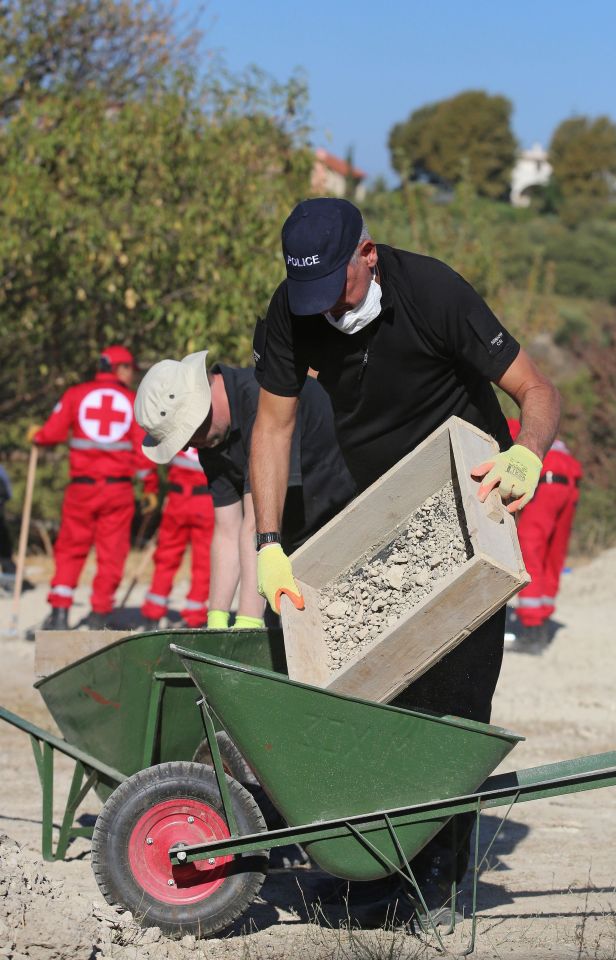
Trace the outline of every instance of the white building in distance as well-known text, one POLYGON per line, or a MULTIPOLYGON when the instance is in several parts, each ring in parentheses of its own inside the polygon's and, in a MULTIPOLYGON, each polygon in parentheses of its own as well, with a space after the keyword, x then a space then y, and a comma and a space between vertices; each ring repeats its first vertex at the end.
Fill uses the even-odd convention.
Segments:
POLYGON ((546 186, 550 179, 552 171, 552 167, 548 161, 548 152, 539 144, 534 144, 532 148, 520 152, 512 171, 510 199, 512 205, 519 207, 528 207, 530 203, 530 198, 527 192, 530 188, 538 186, 546 186))

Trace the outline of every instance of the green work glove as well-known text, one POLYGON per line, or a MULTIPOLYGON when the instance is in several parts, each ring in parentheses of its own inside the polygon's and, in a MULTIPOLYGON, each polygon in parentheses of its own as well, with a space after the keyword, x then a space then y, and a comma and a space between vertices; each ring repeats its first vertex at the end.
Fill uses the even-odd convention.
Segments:
POLYGON ((297 609, 304 610, 304 599, 294 578, 290 561, 279 544, 273 544, 262 547, 257 553, 257 568, 258 590, 261 595, 265 597, 274 612, 280 614, 280 601, 282 594, 287 595, 297 609))
POLYGON ((264 628, 265 624, 262 618, 253 617, 245 615, 238 614, 235 619, 232 629, 260 629, 264 628))
POLYGON ((499 453, 493 461, 488 461, 474 468, 471 472, 474 477, 479 478, 483 477, 478 493, 479 500, 484 501, 492 489, 498 485, 498 491, 503 501, 512 497, 517 498, 507 506, 508 512, 512 513, 523 508, 533 497, 540 477, 542 462, 533 452, 523 445, 515 444, 509 450, 499 453))
POLYGON ((229 625, 229 612, 220 610, 208 610, 207 627, 209 629, 226 629, 229 625))

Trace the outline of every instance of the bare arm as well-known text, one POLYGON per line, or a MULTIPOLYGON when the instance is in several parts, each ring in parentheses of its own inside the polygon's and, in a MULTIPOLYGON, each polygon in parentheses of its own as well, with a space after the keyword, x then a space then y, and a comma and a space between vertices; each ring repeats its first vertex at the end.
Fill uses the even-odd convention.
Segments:
POLYGON ((260 532, 280 531, 285 498, 287 491, 291 442, 297 414, 299 399, 276 396, 261 388, 257 415, 253 429, 250 459, 250 479, 256 522, 256 529, 260 532))
POLYGON ((257 554, 255 548, 255 537, 256 527, 252 495, 249 493, 244 495, 243 502, 243 519, 240 534, 239 550, 241 574, 240 579, 240 589, 238 609, 238 615, 259 618, 263 617, 265 602, 257 589, 257 554))
POLYGON ((209 610, 218 610, 229 611, 240 576, 240 533, 243 516, 242 503, 239 501, 229 505, 215 508, 215 524, 210 553, 211 563, 211 573, 209 599, 209 610))
POLYGON ((525 350, 521 349, 517 357, 497 383, 517 404, 520 409, 521 432, 515 442, 526 447, 543 460, 557 433, 560 416, 560 396, 555 386, 541 373, 525 350))

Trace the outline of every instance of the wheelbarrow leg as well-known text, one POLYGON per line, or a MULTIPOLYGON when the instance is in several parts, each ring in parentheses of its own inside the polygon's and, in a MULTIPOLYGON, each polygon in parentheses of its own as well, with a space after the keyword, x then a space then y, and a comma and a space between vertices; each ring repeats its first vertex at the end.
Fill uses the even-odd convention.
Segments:
POLYGON ((91 772, 82 787, 82 782, 86 772, 81 762, 77 762, 75 768, 68 796, 64 815, 60 829, 58 841, 53 859, 60 860, 64 858, 70 839, 77 836, 92 836, 93 827, 74 827, 74 816, 78 808, 98 779, 96 771, 91 772))
POLYGON ((58 843, 54 852, 53 841, 54 759, 54 746, 46 740, 42 745, 38 739, 31 735, 30 739, 42 789, 42 834, 41 847, 43 859, 48 862, 64 858, 70 839, 75 836, 92 836, 92 828, 77 828, 73 826, 75 812, 98 778, 96 771, 92 771, 82 786, 85 770, 81 761, 76 761, 70 788, 60 829, 58 843))
MULTIPOLYGON (((411 883, 417 894, 426 915, 429 919, 430 926, 438 942, 440 950, 445 953, 446 949, 438 930, 430 915, 420 889, 408 860, 403 850, 393 824, 388 815, 384 814, 384 821, 388 829, 402 865, 398 866, 377 848, 362 832, 349 822, 345 824, 347 828, 373 855, 378 861, 388 866, 403 878, 411 883)), ((420 928, 424 934, 426 929, 423 923, 419 921, 420 928)))
POLYGON ((200 709, 205 732, 212 759, 214 771, 220 794, 227 825, 232 836, 238 836, 238 827, 224 770, 223 763, 212 719, 207 706, 205 699, 201 698, 197 702, 200 709))
POLYGON ((37 738, 30 736, 31 744, 42 789, 42 836, 41 845, 43 860, 50 861, 54 860, 53 851, 53 774, 54 760, 53 747, 46 740, 42 746, 37 738))
POLYGON ((478 879, 479 873, 483 865, 487 860, 490 851, 505 823, 513 806, 517 801, 520 795, 519 790, 513 798, 501 820, 481 860, 479 860, 479 848, 481 801, 477 800, 476 810, 475 815, 476 819, 475 828, 475 843, 473 867, 472 912, 471 936, 468 947, 462 952, 461 956, 467 956, 474 952, 476 937, 476 916, 477 894, 478 879))

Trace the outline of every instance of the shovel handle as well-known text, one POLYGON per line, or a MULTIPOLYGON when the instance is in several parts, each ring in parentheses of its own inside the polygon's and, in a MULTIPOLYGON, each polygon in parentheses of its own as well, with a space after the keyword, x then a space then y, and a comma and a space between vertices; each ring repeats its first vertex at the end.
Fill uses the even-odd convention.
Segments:
POLYGON ((16 629, 18 619, 21 593, 23 583, 25 563, 33 494, 38 454, 38 447, 33 444, 30 451, 25 493, 21 522, 17 561, 15 584, 12 609, 12 617, 13 625, 16 629))

